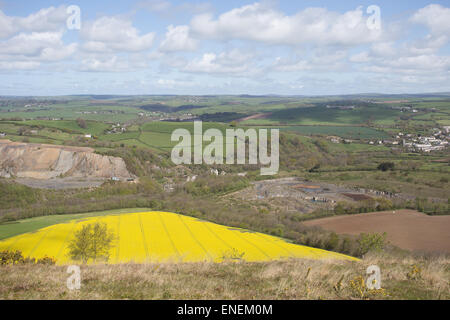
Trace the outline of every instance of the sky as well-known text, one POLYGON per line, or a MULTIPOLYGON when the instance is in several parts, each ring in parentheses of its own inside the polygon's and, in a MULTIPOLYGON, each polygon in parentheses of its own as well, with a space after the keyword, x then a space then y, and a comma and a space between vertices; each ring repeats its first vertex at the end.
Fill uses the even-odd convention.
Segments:
POLYGON ((212 94, 237 94, 324 95, 370 93, 415 93, 450 92, 450 1, 364 1, 307 0, 291 1, 280 0, 246 1, 241 0, 215 1, 159 0, 89 1, 0 0, 0 95, 42 96, 80 94, 181 94, 197 95, 212 94))

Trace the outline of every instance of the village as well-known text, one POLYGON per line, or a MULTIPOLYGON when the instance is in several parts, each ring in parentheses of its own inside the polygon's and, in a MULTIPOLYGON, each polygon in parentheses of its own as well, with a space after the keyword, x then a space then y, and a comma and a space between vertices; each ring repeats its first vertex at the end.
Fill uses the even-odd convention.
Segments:
MULTIPOLYGON (((449 146, 450 136, 450 126, 443 126, 440 128, 433 128, 431 134, 425 136, 418 134, 398 132, 396 135, 389 139, 372 140, 368 140, 368 145, 384 145, 390 147, 403 147, 412 152, 425 152, 440 151, 445 149, 449 146)), ((350 139, 346 139, 336 136, 328 136, 327 139, 334 143, 351 143, 356 141, 350 139)))

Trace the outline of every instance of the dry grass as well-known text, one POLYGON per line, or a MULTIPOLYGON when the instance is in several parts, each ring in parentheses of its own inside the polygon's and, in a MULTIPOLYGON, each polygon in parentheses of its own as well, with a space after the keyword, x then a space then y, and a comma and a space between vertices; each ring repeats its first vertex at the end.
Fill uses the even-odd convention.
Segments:
POLYGON ((143 264, 81 266, 82 284, 80 291, 71 291, 66 288, 66 267, 56 266, 30 265, 0 266, 0 299, 7 299, 362 299, 450 299, 450 262, 448 257, 414 257, 407 255, 402 256, 385 254, 367 257, 360 262, 349 262, 297 260, 251 263, 246 262, 163 264, 159 265, 143 264), (358 288, 352 288, 350 282, 361 276, 365 277, 365 269, 373 263, 381 267, 383 291, 375 292, 364 291, 362 295, 358 288), (411 274, 415 265, 416 272, 411 274))

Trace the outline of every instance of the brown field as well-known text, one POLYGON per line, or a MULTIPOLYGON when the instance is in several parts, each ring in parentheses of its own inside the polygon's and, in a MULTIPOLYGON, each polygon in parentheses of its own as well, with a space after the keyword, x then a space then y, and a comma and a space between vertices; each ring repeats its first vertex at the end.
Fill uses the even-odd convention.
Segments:
POLYGON ((422 252, 441 252, 450 253, 450 216, 429 216, 413 210, 398 210, 394 212, 392 211, 378 212, 350 215, 337 216, 303 222, 308 226, 318 226, 328 230, 332 230, 339 234, 357 235, 361 233, 386 232, 388 241, 394 245, 404 249, 422 252))
POLYGON ((372 198, 364 194, 359 194, 343 193, 343 195, 355 201, 361 201, 368 200, 372 199, 372 198))
POLYGON ((298 184, 298 185, 293 186, 293 188, 302 189, 319 189, 322 187, 313 185, 298 184))

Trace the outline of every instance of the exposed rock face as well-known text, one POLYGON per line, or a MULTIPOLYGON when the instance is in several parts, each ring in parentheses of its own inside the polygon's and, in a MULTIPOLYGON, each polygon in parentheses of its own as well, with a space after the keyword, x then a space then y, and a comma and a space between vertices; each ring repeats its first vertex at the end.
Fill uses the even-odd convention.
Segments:
POLYGON ((123 178, 133 177, 126 168, 125 162, 120 158, 95 154, 93 149, 89 148, 63 146, 40 144, 22 143, 12 142, 8 140, 0 140, 0 177, 14 177, 41 179, 49 179, 59 177, 81 177, 108 178, 114 177, 123 178))

